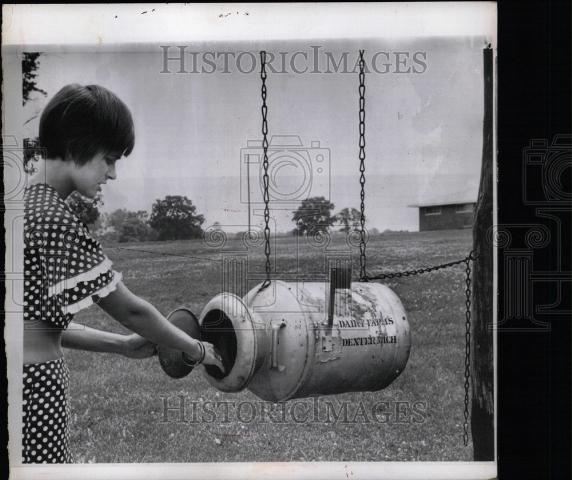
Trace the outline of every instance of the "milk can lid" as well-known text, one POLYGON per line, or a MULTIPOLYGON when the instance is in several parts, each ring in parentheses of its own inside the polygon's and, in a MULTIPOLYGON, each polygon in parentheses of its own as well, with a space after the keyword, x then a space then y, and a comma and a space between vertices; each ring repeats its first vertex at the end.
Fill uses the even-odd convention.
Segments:
MULTIPOLYGON (((189 365, 184 359, 182 351, 160 345, 158 345, 157 350, 160 364, 164 372, 173 378, 181 378, 187 375, 192 371, 194 367, 189 365)), ((185 307, 180 307, 171 312, 167 317, 170 322, 190 336, 196 339, 200 339, 201 332, 198 320, 191 310, 185 307)))

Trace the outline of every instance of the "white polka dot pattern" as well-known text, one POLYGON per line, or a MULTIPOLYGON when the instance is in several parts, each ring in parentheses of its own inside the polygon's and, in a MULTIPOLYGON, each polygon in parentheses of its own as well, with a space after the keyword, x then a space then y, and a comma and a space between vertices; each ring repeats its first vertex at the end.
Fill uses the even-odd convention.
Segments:
POLYGON ((99 243, 91 237, 88 229, 69 208, 65 202, 51 186, 44 184, 34 184, 26 189, 25 202, 24 249, 24 320, 43 320, 65 329, 75 313, 93 303, 92 296, 104 296, 114 289, 121 278, 120 274, 112 270, 112 263, 104 254, 99 243))
POLYGON ((69 381, 69 373, 64 359, 60 358, 46 363, 24 365, 23 378, 23 463, 69 463, 73 462, 69 447, 69 431, 68 427, 69 411, 68 397, 69 381))

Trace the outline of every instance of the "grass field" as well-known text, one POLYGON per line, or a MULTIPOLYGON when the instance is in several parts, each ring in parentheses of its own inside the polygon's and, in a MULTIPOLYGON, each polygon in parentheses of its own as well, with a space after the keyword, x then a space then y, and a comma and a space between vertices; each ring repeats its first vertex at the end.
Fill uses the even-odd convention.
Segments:
MULTIPOLYGON (((472 448, 462 446, 464 347, 464 269, 462 265, 434 273, 385 282, 401 299, 407 311, 412 333, 412 348, 407 368, 387 389, 378 392, 350 393, 317 399, 341 407, 346 401, 350 407, 349 421, 274 422, 250 421, 254 411, 243 410, 241 417, 231 414, 227 423, 219 414, 216 421, 181 421, 178 412, 168 412, 170 421, 164 422, 164 397, 172 405, 184 398, 187 404, 204 405, 205 401, 260 402, 248 389, 231 395, 214 390, 198 370, 178 381, 163 374, 157 359, 130 360, 120 356, 76 351, 65 351, 71 373, 72 445, 77 462, 196 462, 229 461, 351 461, 416 460, 420 461, 471 460, 472 448), (357 416, 351 406, 363 405, 367 412, 380 401, 387 408, 384 422, 373 421, 371 416, 357 416), (422 414, 413 415, 410 408, 415 404, 422 414)), ((107 246, 106 252, 130 289, 151 302, 166 314, 175 307, 186 305, 198 315, 209 300, 222 290, 220 249, 209 247, 200 240, 186 241, 107 246), (147 251, 127 251, 123 247, 147 251)), ((368 273, 415 268, 464 258, 472 247, 471 230, 384 234, 370 238, 368 245, 368 273)), ((297 272, 318 277, 323 273, 323 250, 292 237, 282 237, 273 245, 278 271, 286 275, 297 272)), ((98 328, 123 332, 123 327, 94 306, 77 314, 76 321, 98 328)), ((262 247, 249 254, 254 269, 263 269, 262 247)), ((328 250, 348 250, 344 238, 333 238, 328 250)), ((240 240, 229 240, 224 249, 230 251, 244 250, 240 240)), ((354 274, 358 271, 357 250, 351 250, 356 260, 354 274)), ((303 403, 312 404, 311 399, 297 400, 303 410, 303 403)))

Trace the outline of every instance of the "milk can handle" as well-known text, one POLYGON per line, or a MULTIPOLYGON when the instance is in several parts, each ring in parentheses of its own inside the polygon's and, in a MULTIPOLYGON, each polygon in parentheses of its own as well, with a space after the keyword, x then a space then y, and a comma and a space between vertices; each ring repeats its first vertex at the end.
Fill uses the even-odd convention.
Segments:
POLYGON ((280 329, 286 326, 286 324, 283 319, 279 324, 275 323, 272 326, 272 333, 271 356, 271 367, 279 370, 280 371, 284 370, 284 366, 279 366, 277 358, 278 348, 278 343, 279 341, 278 336, 280 329))

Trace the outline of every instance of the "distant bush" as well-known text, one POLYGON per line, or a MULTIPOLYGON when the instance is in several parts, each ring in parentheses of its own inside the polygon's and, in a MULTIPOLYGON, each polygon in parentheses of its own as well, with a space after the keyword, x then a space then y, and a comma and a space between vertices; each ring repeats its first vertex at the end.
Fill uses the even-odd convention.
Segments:
POLYGON ((106 220, 105 229, 99 237, 110 243, 120 242, 118 243, 129 242, 152 241, 157 240, 158 236, 157 232, 149 225, 147 212, 142 210, 135 212, 124 209, 119 209, 106 216, 106 220))
POLYGON ((296 225, 294 235, 315 235, 321 232, 328 232, 329 228, 335 223, 336 219, 331 213, 335 206, 328 200, 324 196, 313 197, 303 200, 301 204, 296 211, 292 212, 293 214, 292 220, 296 225))
POLYGON ((205 220, 203 214, 197 214, 196 206, 185 196, 166 196, 165 198, 156 200, 152 207, 152 212, 148 224, 158 232, 158 240, 172 240, 198 238, 202 238, 204 233, 201 227, 205 220))

